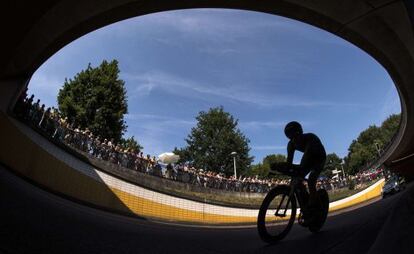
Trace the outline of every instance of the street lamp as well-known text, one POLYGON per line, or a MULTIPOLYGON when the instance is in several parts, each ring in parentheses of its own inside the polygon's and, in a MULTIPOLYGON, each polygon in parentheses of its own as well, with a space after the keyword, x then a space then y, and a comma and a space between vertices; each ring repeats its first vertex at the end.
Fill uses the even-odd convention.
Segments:
POLYGON ((381 152, 379 143, 375 142, 374 145, 375 143, 375 147, 377 151, 379 158, 381 156, 381 152))
POLYGON ((237 179, 236 166, 236 160, 237 152, 233 152, 230 154, 233 158, 234 166, 234 173, 235 179, 237 179))

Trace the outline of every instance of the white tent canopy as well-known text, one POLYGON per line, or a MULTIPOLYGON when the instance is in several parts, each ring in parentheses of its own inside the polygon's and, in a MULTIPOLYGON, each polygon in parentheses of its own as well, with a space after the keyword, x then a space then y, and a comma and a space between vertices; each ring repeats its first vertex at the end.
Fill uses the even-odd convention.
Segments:
POLYGON ((163 162, 161 163, 167 163, 165 164, 172 163, 176 163, 180 158, 180 156, 175 154, 171 152, 166 152, 159 155, 158 156, 159 161, 163 162))

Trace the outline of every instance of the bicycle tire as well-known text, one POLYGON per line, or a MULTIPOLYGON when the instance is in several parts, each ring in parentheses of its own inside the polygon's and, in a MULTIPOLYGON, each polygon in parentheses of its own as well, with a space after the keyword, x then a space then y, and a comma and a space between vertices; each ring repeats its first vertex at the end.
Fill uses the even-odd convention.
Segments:
POLYGON ((292 227, 294 223, 296 216, 296 199, 295 195, 289 200, 290 186, 280 185, 269 191, 262 203, 258 215, 257 226, 259 235, 262 240, 268 243, 274 243, 284 238, 288 234, 292 227), (268 227, 272 227, 272 226, 267 225, 266 219, 266 215, 268 211, 270 205, 278 196, 282 196, 282 202, 284 201, 283 196, 288 198, 286 203, 286 207, 290 206, 290 214, 288 220, 280 220, 286 225, 274 225, 273 227, 278 227, 281 229, 280 232, 273 233, 268 230, 268 227))
POLYGON ((318 215, 318 217, 313 225, 311 225, 309 226, 309 230, 313 233, 319 232, 326 220, 329 209, 329 197, 327 192, 323 189, 319 189, 317 192, 318 195, 320 200, 321 205, 320 209, 321 209, 318 215))

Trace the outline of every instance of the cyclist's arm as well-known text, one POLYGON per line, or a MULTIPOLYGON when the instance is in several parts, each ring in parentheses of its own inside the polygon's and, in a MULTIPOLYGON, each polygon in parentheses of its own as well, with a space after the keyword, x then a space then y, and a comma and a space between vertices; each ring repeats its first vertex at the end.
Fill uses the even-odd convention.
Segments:
POLYGON ((293 145, 291 141, 289 141, 287 148, 287 163, 288 165, 292 165, 293 164, 294 154, 295 150, 293 145))

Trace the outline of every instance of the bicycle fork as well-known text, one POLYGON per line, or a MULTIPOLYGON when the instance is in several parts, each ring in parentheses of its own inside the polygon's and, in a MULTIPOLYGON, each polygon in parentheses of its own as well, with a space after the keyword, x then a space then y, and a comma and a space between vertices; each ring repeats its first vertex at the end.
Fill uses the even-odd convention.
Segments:
POLYGON ((292 198, 294 198, 294 188, 292 187, 291 186, 290 190, 286 204, 285 204, 283 208, 284 201, 287 196, 288 195, 283 195, 281 200, 278 206, 274 215, 277 216, 282 217, 286 217, 287 210, 292 198))

